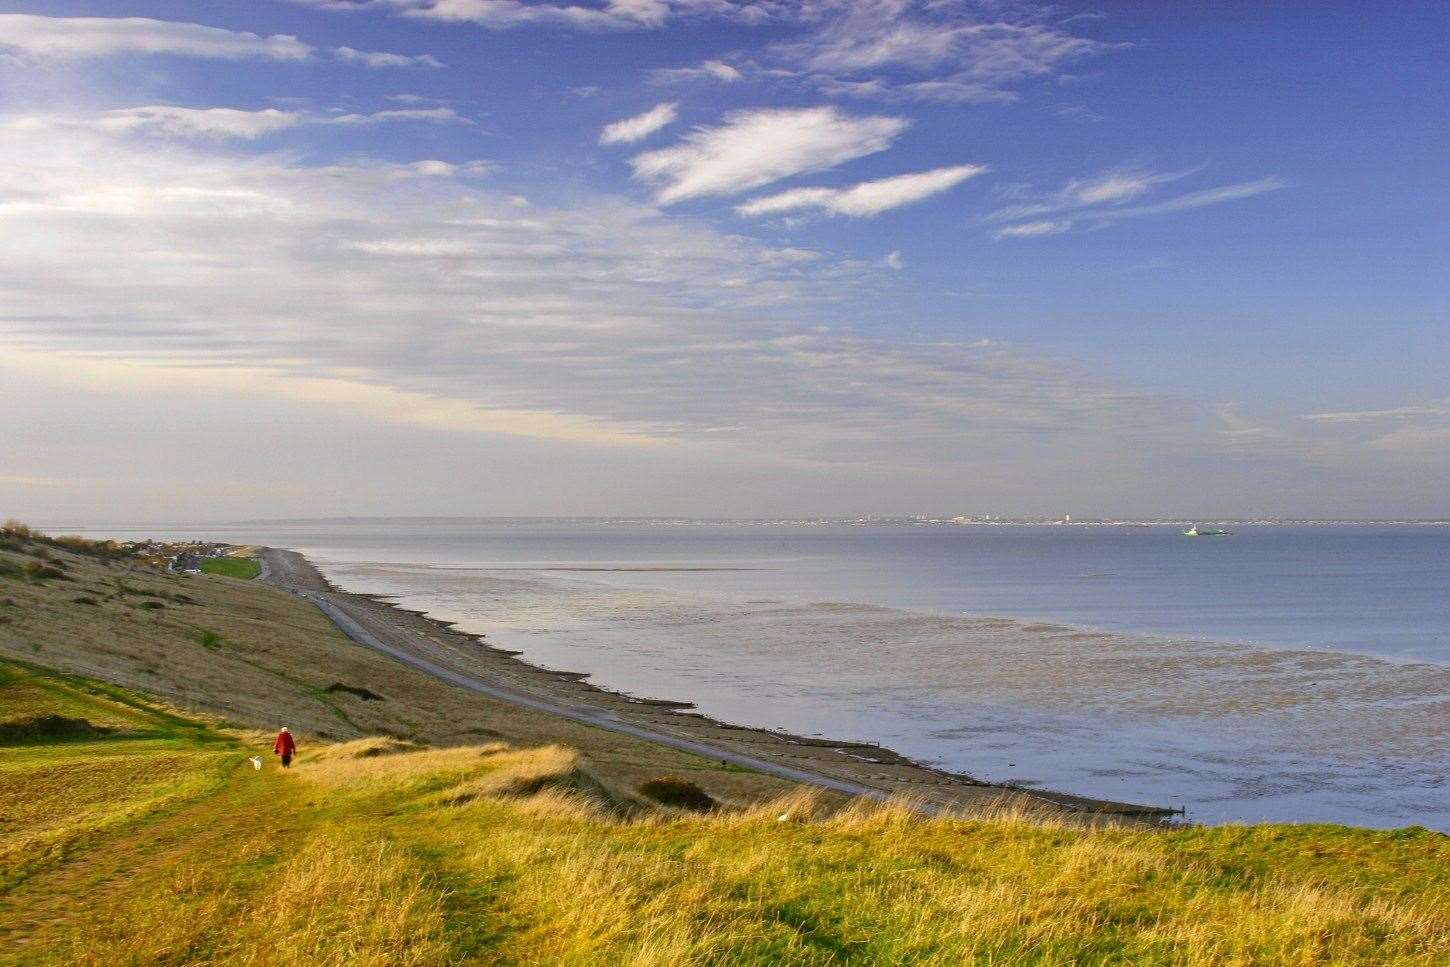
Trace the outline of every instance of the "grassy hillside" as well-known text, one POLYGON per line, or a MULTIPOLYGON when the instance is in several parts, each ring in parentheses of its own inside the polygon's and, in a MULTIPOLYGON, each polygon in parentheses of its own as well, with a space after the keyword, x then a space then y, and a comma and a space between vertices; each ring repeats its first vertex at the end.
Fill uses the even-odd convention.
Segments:
POLYGON ((1450 956, 1450 849, 1444 836, 1424 831, 1377 832, 1322 826, 1269 826, 1165 831, 1071 828, 1013 815, 930 821, 899 805, 828 808, 806 793, 751 808, 696 813, 653 807, 614 793, 572 751, 558 746, 519 749, 500 743, 433 748, 384 736, 304 746, 293 769, 283 772, 265 752, 269 736, 213 727, 111 686, 7 663, 0 678, 0 722, 8 726, 0 760, 0 963, 186 963, 349 964, 540 963, 1063 963, 1206 964, 1445 963, 1450 956), (265 754, 261 772, 247 760, 265 754))
POLYGON ((0 543, 0 656, 114 683, 153 696, 195 714, 249 728, 274 730, 284 724, 307 740, 341 741, 372 735, 386 735, 436 745, 504 741, 521 747, 563 742, 587 757, 591 770, 618 788, 633 788, 663 774, 685 774, 719 800, 743 803, 769 798, 792 788, 787 782, 499 702, 457 688, 350 642, 313 605, 262 583, 209 574, 187 575, 136 567, 130 561, 13 537, 0 543))

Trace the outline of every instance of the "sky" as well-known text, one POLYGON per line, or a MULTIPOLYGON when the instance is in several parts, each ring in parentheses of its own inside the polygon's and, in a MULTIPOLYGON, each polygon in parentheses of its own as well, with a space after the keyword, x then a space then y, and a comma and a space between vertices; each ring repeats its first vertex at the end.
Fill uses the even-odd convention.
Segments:
POLYGON ((758 517, 855 514, 1380 517, 1450 517, 1450 77, 1442 58, 1450 11, 1443 3, 1059 2, 940 0, 254 0, 250 2, 0 2, 0 515, 35 520, 202 520, 360 515, 617 515, 758 517))

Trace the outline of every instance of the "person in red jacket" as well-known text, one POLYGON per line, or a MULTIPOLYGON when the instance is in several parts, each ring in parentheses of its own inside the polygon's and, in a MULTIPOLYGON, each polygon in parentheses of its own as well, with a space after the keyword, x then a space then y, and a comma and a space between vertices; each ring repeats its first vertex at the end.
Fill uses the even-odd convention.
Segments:
POLYGON ((287 727, 283 727, 279 732, 274 743, 274 751, 280 758, 283 768, 289 767, 296 748, 295 740, 287 727))

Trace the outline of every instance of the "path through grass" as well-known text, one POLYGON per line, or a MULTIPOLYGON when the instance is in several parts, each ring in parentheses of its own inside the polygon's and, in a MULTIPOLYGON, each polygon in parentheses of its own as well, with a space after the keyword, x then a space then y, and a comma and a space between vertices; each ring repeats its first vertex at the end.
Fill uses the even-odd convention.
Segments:
POLYGON ((111 730, 76 739, 39 736, 0 748, 0 963, 446 964, 451 963, 683 964, 845 963, 1012 964, 1438 964, 1450 961, 1450 853, 1444 836, 1422 830, 1380 832, 1324 826, 1271 826, 1176 830, 1082 829, 1011 815, 932 821, 898 805, 857 805, 830 816, 809 793, 752 810, 698 814, 663 809, 597 782, 576 754, 565 748, 513 749, 501 744, 432 749, 385 737, 321 746, 306 741, 294 770, 247 763, 269 737, 213 730, 107 686, 6 664, 0 674, 0 720, 62 715, 111 730))

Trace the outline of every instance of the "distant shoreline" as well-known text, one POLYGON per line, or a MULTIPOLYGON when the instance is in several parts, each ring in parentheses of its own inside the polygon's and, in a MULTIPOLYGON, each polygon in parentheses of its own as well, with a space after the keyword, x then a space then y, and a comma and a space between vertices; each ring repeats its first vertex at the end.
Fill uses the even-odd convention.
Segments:
POLYGON ((184 521, 38 521, 35 526, 52 533, 106 534, 167 532, 179 528, 213 529, 231 526, 402 523, 585 524, 605 526, 709 526, 846 527, 990 527, 1009 526, 1032 527, 1186 527, 1193 524, 1251 527, 1286 526, 1323 527, 1450 527, 1450 517, 1416 518, 1301 518, 1241 517, 1208 514, 1197 516, 1148 517, 1072 517, 1071 521, 1053 517, 976 515, 961 517, 946 515, 779 516, 766 518, 591 516, 424 516, 404 515, 283 518, 248 518, 184 521))

